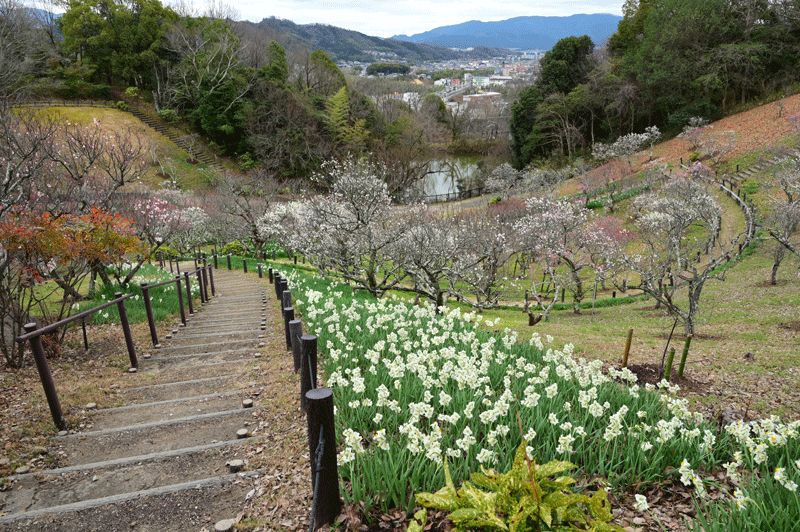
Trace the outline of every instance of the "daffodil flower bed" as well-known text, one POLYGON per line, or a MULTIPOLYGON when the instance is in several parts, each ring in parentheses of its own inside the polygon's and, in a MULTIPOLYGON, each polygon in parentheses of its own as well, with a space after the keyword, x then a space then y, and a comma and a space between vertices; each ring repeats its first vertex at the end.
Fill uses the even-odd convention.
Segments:
POLYGON ((306 327, 317 336, 327 384, 334 392, 337 419, 338 459, 345 500, 412 510, 416 492, 434 490, 445 483, 443 464, 446 457, 454 480, 458 484, 482 466, 503 471, 511 468, 517 446, 524 440, 529 454, 541 462, 565 459, 577 465, 584 476, 603 475, 612 487, 643 486, 671 478, 693 487, 701 498, 713 471, 722 467, 737 484, 742 472, 755 468, 776 471, 775 478, 784 488, 796 490, 795 482, 800 481, 800 421, 785 424, 775 417, 757 423, 728 425, 723 431, 689 410, 687 401, 676 396, 677 388, 666 382, 641 388, 632 372, 610 368, 604 372, 600 362, 575 358, 570 344, 557 348, 550 337, 533 336, 531 342, 519 343, 515 333, 491 334, 478 314, 406 304, 387 298, 378 300, 353 292, 349 286, 292 272, 288 274, 296 308, 301 309, 306 327), (517 423, 517 411, 522 421, 522 435, 517 423))

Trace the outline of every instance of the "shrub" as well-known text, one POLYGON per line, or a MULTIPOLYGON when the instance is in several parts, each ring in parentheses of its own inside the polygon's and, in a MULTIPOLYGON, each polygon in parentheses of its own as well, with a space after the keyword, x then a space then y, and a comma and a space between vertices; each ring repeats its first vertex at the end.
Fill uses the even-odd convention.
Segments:
POLYGON ((245 246, 241 242, 237 241, 233 241, 228 243, 220 250, 220 254, 225 255, 230 254, 240 256, 244 254, 245 250, 245 246))
POLYGON ((163 109, 158 111, 158 115, 161 119, 170 124, 174 124, 180 120, 180 118, 175 110, 171 109, 163 109))
POLYGON ((117 101, 114 106, 119 110, 124 111, 128 111, 128 105, 123 101, 117 101))

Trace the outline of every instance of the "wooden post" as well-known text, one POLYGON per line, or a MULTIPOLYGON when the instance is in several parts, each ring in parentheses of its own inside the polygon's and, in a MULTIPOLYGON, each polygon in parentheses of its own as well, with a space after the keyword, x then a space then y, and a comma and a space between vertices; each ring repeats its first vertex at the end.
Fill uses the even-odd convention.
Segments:
POLYGON ((212 296, 215 296, 215 286, 214 282, 213 269, 209 267, 208 272, 212 296))
POLYGON ((196 277, 198 284, 201 302, 201 304, 205 304, 206 300, 204 293, 204 285, 203 280, 200 269, 196 269, 195 272, 196 277))
MULTIPOLYGON (((138 368, 138 362, 127 315, 125 307, 124 300, 120 300, 117 304, 119 314, 125 340, 132 368, 138 368)), ((115 298, 121 298, 123 294, 120 292, 115 293, 115 298)))
POLYGON ((336 452, 333 395, 331 390, 326 388, 319 388, 307 392, 306 399, 309 406, 307 420, 312 483, 312 490, 314 494, 313 513, 312 517, 314 530, 328 524, 332 524, 339 514, 342 504, 340 497, 336 452))
MULTIPOLYGON (((54 423, 60 431, 66 430, 67 426, 54 383, 44 351, 40 335, 30 338, 30 345, 33 353, 37 368, 45 393, 54 423)), ((37 329, 36 323, 29 323, 23 326, 26 333, 30 333, 37 329)))
POLYGON ((269 283, 272 284, 273 284, 274 280, 273 273, 273 268, 271 267, 268 268, 268 273, 269 283))
POLYGON ((280 286, 278 293, 278 299, 283 302, 283 293, 288 290, 288 279, 282 277, 279 284, 280 286))
POLYGON ((243 257, 242 260, 243 265, 243 269, 244 273, 248 273, 246 257, 243 257))
POLYGON ((290 290, 284 290, 281 297, 282 301, 282 308, 287 308, 292 307, 292 295, 290 290))
POLYGON ((143 296, 148 324, 150 330, 152 343, 154 348, 159 348, 160 346, 158 339, 157 334, 149 291, 148 283, 142 283, 141 288, 143 296))
POLYGON ((216 252, 213 256, 214 266, 215 269, 218 269, 218 258, 216 252))
POLYGON ((689 349, 692 339, 692 334, 687 335, 678 371, 678 377, 682 377, 684 372, 685 366, 688 356, 689 349))
POLYGON ((624 368, 627 367, 629 355, 632 339, 634 328, 629 328, 628 336, 627 337, 625 349, 623 357, 622 367, 624 368))
POLYGON ((231 257, 229 253, 227 256, 227 267, 229 271, 232 269, 231 266, 231 257))
POLYGON ((199 276, 202 276, 202 288, 205 298, 205 302, 209 302, 209 293, 208 280, 207 269, 204 265, 198 272, 199 276))
POLYGON ((181 284, 181 276, 177 275, 175 279, 176 283, 176 288, 178 299, 181 319, 181 323, 184 327, 186 324, 186 316, 184 306, 183 296, 181 284))
POLYGON ((85 318, 81 318, 81 323, 82 333, 85 350, 87 350, 88 352, 89 347, 88 338, 87 334, 85 318))
POLYGON ((299 372, 301 365, 301 356, 302 352, 301 350, 302 324, 300 320, 294 319, 289 322, 289 326, 291 338, 291 343, 293 356, 294 368, 295 373, 299 372))
POLYGON ((280 301, 281 299, 280 284, 281 278, 279 273, 278 272, 274 272, 274 283, 275 295, 276 299, 280 301))
POLYGON ((311 335, 305 335, 301 337, 301 383, 300 390, 301 408, 305 413, 308 410, 306 402, 306 392, 316 388, 317 365, 317 336, 311 335))
POLYGON ((258 270, 258 276, 259 278, 263 278, 262 264, 260 263, 259 262, 257 266, 258 270))
POLYGON ((290 321, 294 321, 294 311, 293 307, 283 307, 286 348, 288 350, 292 350, 292 341, 290 327, 290 321))
POLYGON ((184 272, 184 280, 186 288, 187 302, 189 310, 189 314, 192 315, 194 314, 193 305, 192 295, 191 291, 190 278, 188 272, 184 272))

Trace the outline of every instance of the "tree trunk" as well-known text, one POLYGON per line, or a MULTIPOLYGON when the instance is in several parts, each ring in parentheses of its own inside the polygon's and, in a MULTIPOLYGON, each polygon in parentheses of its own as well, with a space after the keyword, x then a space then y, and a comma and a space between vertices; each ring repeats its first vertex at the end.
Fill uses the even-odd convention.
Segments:
POLYGON ((777 285, 777 272, 782 261, 785 255, 785 248, 779 243, 778 243, 775 250, 774 257, 774 262, 771 271, 771 279, 770 281, 772 285, 777 285))

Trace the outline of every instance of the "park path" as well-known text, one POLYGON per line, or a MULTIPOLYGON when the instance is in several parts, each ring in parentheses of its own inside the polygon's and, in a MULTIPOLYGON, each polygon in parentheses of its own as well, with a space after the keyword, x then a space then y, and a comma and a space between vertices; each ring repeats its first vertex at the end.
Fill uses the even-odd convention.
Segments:
POLYGON ((111 389, 119 406, 94 411, 85 429, 60 434, 52 440, 50 453, 58 455, 59 468, 12 476, 0 494, 0 531, 109 531, 170 532, 228 530, 222 522, 236 517, 263 471, 242 469, 248 442, 265 432, 257 417, 267 404, 258 404, 262 389, 255 369, 266 338, 283 334, 268 316, 266 286, 256 278, 221 269, 214 272, 217 295, 190 316, 185 327, 175 327, 161 345, 141 358, 138 373, 121 376, 119 385, 111 389))

